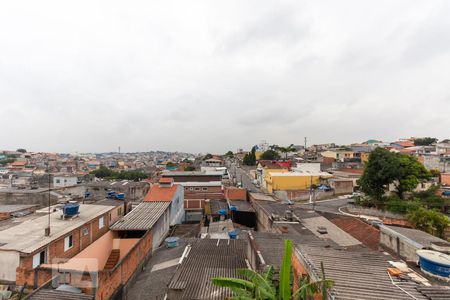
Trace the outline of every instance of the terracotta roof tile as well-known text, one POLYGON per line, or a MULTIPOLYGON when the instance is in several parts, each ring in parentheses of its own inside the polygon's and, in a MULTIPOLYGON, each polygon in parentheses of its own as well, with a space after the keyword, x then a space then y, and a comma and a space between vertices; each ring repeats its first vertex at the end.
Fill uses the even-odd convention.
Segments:
POLYGON ((168 187, 161 187, 160 185, 156 184, 149 190, 149 191, 145 197, 143 202, 158 202, 165 201, 169 202, 173 200, 174 197, 179 186, 180 185, 175 185, 168 187))

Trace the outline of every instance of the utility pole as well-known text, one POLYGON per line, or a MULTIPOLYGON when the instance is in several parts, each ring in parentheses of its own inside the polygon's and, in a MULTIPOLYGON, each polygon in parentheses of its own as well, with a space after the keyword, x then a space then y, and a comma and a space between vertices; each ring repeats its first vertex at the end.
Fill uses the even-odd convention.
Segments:
POLYGON ((307 137, 304 137, 304 146, 306 152, 307 144, 307 137))
POLYGON ((51 178, 49 169, 49 165, 47 162, 47 166, 48 184, 48 221, 47 228, 45 228, 45 236, 50 236, 50 223, 51 207, 50 209, 51 204, 50 193, 51 182, 51 178))

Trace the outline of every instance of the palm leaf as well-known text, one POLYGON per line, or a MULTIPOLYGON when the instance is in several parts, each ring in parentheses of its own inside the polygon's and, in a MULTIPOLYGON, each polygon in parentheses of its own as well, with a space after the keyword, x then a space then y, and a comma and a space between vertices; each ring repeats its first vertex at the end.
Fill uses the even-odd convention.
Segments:
POLYGON ((267 282, 272 282, 274 273, 274 268, 272 267, 274 266, 268 265, 266 271, 263 276, 267 282))
POLYGON ((279 295, 282 300, 291 300, 291 267, 292 245, 292 240, 285 240, 284 245, 284 255, 280 271, 279 290, 279 295))
POLYGON ((246 291, 250 291, 250 292, 254 291, 255 287, 255 285, 251 282, 246 280, 235 278, 216 277, 211 279, 213 284, 218 286, 225 287, 238 290, 239 289, 246 291))
POLYGON ((237 272, 241 275, 247 277, 255 286, 255 293, 259 293, 267 299, 275 299, 275 295, 276 293, 275 289, 272 285, 271 281, 267 281, 262 275, 255 271, 250 269, 238 269, 237 272))

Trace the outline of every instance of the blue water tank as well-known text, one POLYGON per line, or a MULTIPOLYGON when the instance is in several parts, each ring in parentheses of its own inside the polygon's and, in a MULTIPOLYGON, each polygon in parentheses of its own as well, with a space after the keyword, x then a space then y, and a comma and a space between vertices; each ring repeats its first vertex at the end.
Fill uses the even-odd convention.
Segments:
POLYGON ((120 200, 124 200, 125 198, 125 194, 124 193, 120 193, 116 195, 116 199, 120 200))
POLYGON ((232 231, 228 233, 231 240, 232 239, 236 239, 238 234, 236 231, 232 231))
POLYGON ((237 211, 237 207, 233 205, 230 205, 230 210, 233 211, 237 211))
POLYGON ((218 209, 218 214, 221 215, 226 215, 227 213, 225 209, 220 209, 219 211, 218 209))
POLYGON ((115 191, 109 191, 107 194, 107 198, 114 198, 116 194, 115 191))
POLYGON ((91 193, 90 192, 86 192, 85 194, 85 198, 86 198, 90 197, 91 193))
POLYGON ((69 217, 77 215, 79 212, 79 206, 81 206, 77 203, 68 203, 63 206, 63 213, 65 216, 69 216, 69 217))
POLYGON ((179 238, 177 237, 169 237, 165 239, 165 243, 167 248, 174 248, 178 246, 179 244, 179 238))
POLYGON ((450 279, 450 256, 446 254, 437 251, 429 250, 417 250, 416 252, 419 257, 419 263, 422 270, 432 274, 439 277, 443 277, 447 279, 450 279))

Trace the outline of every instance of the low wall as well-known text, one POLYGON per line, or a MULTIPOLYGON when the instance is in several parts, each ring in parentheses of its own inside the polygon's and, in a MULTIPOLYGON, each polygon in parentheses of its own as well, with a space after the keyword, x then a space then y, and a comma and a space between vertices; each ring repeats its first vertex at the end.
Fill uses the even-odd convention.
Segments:
POLYGON ((381 210, 374 208, 369 208, 352 205, 347 205, 345 210, 351 214, 358 215, 363 215, 376 217, 382 220, 384 224, 389 225, 394 225, 408 227, 412 227, 410 222, 406 218, 404 215, 390 212, 388 211, 381 210))

